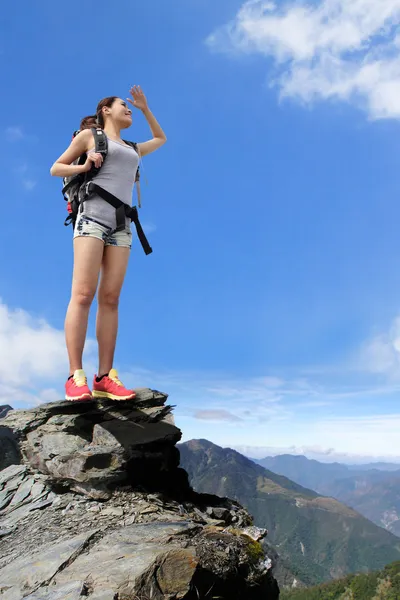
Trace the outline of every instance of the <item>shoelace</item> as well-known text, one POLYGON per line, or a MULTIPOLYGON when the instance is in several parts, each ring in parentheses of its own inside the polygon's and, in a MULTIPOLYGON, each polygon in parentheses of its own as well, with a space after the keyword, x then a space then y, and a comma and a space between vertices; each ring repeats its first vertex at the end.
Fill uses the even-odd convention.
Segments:
POLYGON ((117 376, 113 376, 109 378, 116 384, 121 387, 123 387, 123 385, 121 381, 119 380, 117 376))
POLYGON ((81 374, 77 375, 74 375, 74 381, 77 386, 80 387, 87 385, 87 380, 86 376, 85 376, 81 374))

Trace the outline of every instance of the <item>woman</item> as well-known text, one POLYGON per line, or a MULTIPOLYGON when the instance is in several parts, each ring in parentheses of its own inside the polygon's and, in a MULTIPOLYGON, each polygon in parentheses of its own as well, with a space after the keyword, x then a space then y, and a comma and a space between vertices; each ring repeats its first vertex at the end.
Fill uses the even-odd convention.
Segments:
MULTIPOLYGON (((88 400, 93 397, 117 400, 132 400, 136 392, 125 388, 113 366, 118 324, 118 303, 129 259, 132 234, 130 228, 130 220, 126 219, 125 231, 116 230, 115 208, 99 196, 94 195, 82 204, 74 229, 74 261, 72 291, 65 322, 65 332, 70 368, 70 372, 65 387, 67 400, 74 401, 88 400), (98 309, 96 323, 96 333, 99 350, 99 360, 98 375, 94 375, 93 392, 89 389, 82 363, 82 357, 86 337, 89 311, 98 286, 98 309)), ((121 98, 111 97, 103 99, 98 105, 96 115, 97 125, 103 129, 108 139, 108 152, 104 165, 91 180, 131 207, 132 193, 140 156, 144 156, 160 148, 166 141, 166 136, 148 106, 147 101, 139 86, 130 89, 131 98, 127 101, 134 107, 142 111, 150 127, 153 136, 151 140, 138 144, 138 153, 121 139, 121 130, 128 128, 132 123, 132 112, 121 98)), ((50 169, 53 176, 68 177, 91 170, 94 165, 98 169, 103 163, 102 154, 94 152, 94 136, 90 129, 84 129, 74 138, 69 147, 50 169), (88 155, 84 165, 71 164, 84 153, 88 155)), ((86 126, 93 124, 90 116, 81 121, 86 126)))

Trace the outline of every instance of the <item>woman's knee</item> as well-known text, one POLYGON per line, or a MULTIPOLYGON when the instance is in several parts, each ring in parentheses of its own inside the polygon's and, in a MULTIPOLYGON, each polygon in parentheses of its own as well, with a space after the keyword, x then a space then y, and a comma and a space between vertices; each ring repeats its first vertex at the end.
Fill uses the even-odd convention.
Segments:
POLYGON ((93 301, 95 294, 95 290, 90 289, 82 287, 78 288, 72 290, 72 296, 71 300, 80 306, 85 307, 90 307, 93 301))
POLYGON ((120 293, 110 290, 99 290, 98 298, 98 302, 99 306, 104 306, 108 308, 118 309, 120 293))

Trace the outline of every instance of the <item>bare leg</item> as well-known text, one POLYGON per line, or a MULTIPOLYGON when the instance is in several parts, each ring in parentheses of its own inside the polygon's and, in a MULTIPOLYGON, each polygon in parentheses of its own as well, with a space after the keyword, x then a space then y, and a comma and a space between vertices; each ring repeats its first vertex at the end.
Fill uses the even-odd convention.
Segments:
POLYGON ((106 246, 104 250, 101 278, 98 293, 98 308, 96 326, 96 332, 99 348, 99 366, 98 375, 100 376, 109 372, 113 365, 114 354, 116 344, 118 325, 118 307, 120 294, 125 276, 130 254, 130 248, 111 246, 106 246))
POLYGON ((70 376, 76 369, 82 369, 82 356, 86 338, 89 310, 95 294, 104 250, 104 243, 95 237, 83 236, 74 239, 74 264, 71 299, 69 304, 65 321, 65 334, 70 366, 70 376))

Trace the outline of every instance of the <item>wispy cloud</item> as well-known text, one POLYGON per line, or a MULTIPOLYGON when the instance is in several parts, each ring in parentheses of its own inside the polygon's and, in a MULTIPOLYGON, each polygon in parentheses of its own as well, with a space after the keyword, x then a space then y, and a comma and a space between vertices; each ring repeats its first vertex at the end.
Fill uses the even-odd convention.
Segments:
POLYGON ((238 422, 243 420, 226 410, 199 410, 201 411, 196 411, 194 415, 195 419, 204 420, 215 421, 219 421, 238 422))
POLYGON ((22 184, 25 190, 27 191, 31 191, 36 187, 37 183, 38 182, 32 179, 23 179, 22 182, 22 184))
POLYGON ((33 190, 37 186, 37 182, 31 175, 33 170, 25 161, 14 168, 14 173, 24 189, 29 192, 33 190))
POLYGON ((258 446, 240 445, 233 448, 248 457, 255 459, 261 459, 266 457, 287 454, 302 456, 322 462, 338 462, 348 464, 363 464, 373 462, 388 462, 399 463, 400 470, 400 451, 388 455, 373 454, 370 450, 365 453, 357 453, 341 452, 337 451, 333 448, 329 448, 318 446, 297 446, 293 445, 289 446, 258 446))
POLYGON ((143 223, 142 224, 143 230, 148 234, 155 232, 157 230, 157 226, 153 223, 149 222, 145 222, 143 223))
POLYGON ((308 4, 293 0, 283 3, 260 0, 248 0, 242 6, 232 21, 216 30, 206 39, 210 49, 236 54, 260 54, 266 58, 266 64, 270 65, 272 58, 275 66, 270 85, 277 88, 281 98, 290 97, 306 103, 331 99, 350 101, 363 107, 372 119, 400 118, 400 36, 398 29, 400 22, 400 0, 321 0, 308 4))
POLYGON ((8 141, 12 142, 16 142, 21 140, 24 138, 24 134, 22 128, 19 126, 9 126, 5 131, 5 136, 8 141))

